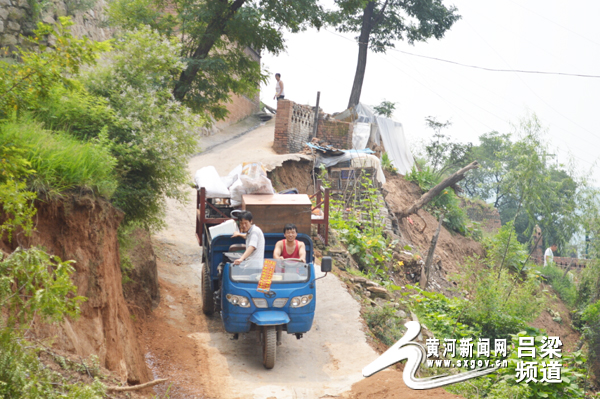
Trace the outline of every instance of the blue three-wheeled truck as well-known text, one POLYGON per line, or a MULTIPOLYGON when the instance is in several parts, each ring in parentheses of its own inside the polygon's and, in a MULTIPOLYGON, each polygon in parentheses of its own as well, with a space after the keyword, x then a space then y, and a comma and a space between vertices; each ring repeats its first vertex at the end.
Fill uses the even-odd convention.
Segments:
MULTIPOLYGON (((205 190, 201 187, 198 191, 196 236, 202 248, 203 267, 202 272, 202 309, 207 316, 220 311, 225 330, 237 339, 240 333, 257 332, 262 348, 263 363, 266 369, 274 368, 276 356, 276 347, 281 344, 282 333, 293 334, 299 339, 311 329, 315 313, 316 299, 316 275, 314 265, 314 249, 312 239, 307 234, 298 234, 296 239, 303 242, 306 248, 306 263, 298 259, 272 260, 276 242, 285 238, 283 233, 265 233, 265 263, 270 266, 269 272, 263 273, 264 265, 246 261, 237 266, 233 263, 245 250, 244 240, 239 237, 234 238, 229 235, 220 235, 212 238, 208 228, 228 220, 233 216, 230 208, 225 201, 217 201, 205 198, 205 190)), ((326 217, 328 212, 328 191, 319 197, 315 208, 324 206, 326 217)), ((323 257, 321 261, 321 272, 331 272, 331 258, 323 257)))

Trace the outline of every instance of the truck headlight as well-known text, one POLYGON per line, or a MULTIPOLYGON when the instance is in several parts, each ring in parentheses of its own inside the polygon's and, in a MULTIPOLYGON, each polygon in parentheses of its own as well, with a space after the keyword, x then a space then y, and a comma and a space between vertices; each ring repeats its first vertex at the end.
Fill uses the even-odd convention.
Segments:
POLYGON ((250 302, 247 297, 237 295, 227 294, 226 298, 232 305, 241 307, 246 308, 250 307, 250 302))
POLYGON ((285 306, 288 300, 288 298, 278 298, 273 301, 273 306, 279 308, 281 308, 285 306))
POLYGON ((293 297, 291 301, 291 307, 296 308, 302 307, 307 305, 311 302, 313 298, 313 294, 308 295, 293 297))
POLYGON ((267 308, 268 306, 267 300, 263 298, 253 298, 254 305, 258 308, 267 308))

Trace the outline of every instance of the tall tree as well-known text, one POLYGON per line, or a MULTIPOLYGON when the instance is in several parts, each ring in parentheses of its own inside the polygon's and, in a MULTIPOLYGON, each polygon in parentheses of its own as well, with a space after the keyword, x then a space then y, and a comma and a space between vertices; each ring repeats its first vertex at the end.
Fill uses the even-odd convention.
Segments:
POLYGON ((184 101, 196 109, 208 111, 217 119, 225 118, 227 111, 223 103, 228 101, 231 93, 253 96, 267 77, 261 70, 260 64, 247 55, 248 47, 259 53, 266 51, 277 54, 285 50, 284 31, 299 32, 311 26, 319 28, 322 24, 323 10, 316 0, 202 0, 115 0, 111 5, 111 17, 118 24, 128 28, 133 28, 140 24, 148 24, 167 36, 180 38, 183 44, 181 55, 187 66, 174 82, 173 94, 176 99, 184 101), (175 11, 171 13, 164 13, 164 8, 175 11))
POLYGON ((183 30, 185 57, 189 63, 175 84, 174 93, 175 98, 181 101, 187 100, 193 104, 212 104, 213 114, 220 115, 214 105, 228 99, 229 91, 242 94, 253 93, 266 78, 261 72, 259 63, 252 60, 244 54, 244 48, 249 47, 258 52, 267 51, 277 54, 285 49, 283 34, 285 30, 297 32, 311 26, 321 27, 321 9, 316 0, 225 0, 207 1, 198 6, 196 0, 178 0, 183 30))
POLYGON ((493 132, 480 136, 480 145, 472 147, 472 157, 482 164, 480 169, 466 177, 463 187, 469 196, 479 198, 492 203, 498 210, 503 224, 514 220, 514 225, 519 241, 523 243, 529 240, 536 224, 542 228, 545 244, 557 243, 562 249, 583 225, 584 206, 588 206, 592 190, 585 180, 577 177, 570 169, 561 164, 557 164, 544 139, 544 129, 535 114, 521 120, 515 130, 516 141, 511 140, 512 135, 493 132))
POLYGON ((470 174, 466 177, 462 185, 468 196, 481 198, 489 202, 493 203, 494 207, 498 208, 505 194, 502 185, 507 172, 508 163, 511 158, 511 154, 510 150, 512 145, 510 134, 502 134, 494 131, 489 133, 484 134, 479 137, 480 144, 472 148, 471 158, 478 161, 481 167, 470 174))
POLYGON ((454 6, 446 7, 441 0, 336 0, 339 9, 332 14, 332 21, 340 32, 360 32, 358 39, 359 49, 356 73, 349 101, 348 108, 357 105, 360 99, 367 61, 368 48, 375 52, 384 52, 389 48, 394 48, 394 41, 407 40, 411 45, 416 41, 425 41, 433 36, 437 39, 442 38, 445 32, 460 18, 454 6))

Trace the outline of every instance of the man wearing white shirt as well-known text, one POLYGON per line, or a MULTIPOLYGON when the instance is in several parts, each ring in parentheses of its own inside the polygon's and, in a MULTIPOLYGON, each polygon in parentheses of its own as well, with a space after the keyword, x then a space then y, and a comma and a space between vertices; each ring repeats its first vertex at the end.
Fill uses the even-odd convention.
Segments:
POLYGON ((547 264, 553 262, 553 251, 555 251, 557 250, 557 246, 556 244, 552 244, 551 247, 547 248, 544 255, 544 266, 545 266, 549 265, 547 264))
POLYGON ((277 100, 284 99, 285 95, 284 90, 284 86, 283 81, 279 78, 281 78, 281 74, 276 72, 275 76, 276 80, 276 93, 274 97, 277 100))
POLYGON ((238 259, 233 262, 235 265, 239 265, 243 261, 247 260, 262 266, 264 262, 265 239, 262 230, 257 226, 252 223, 253 216, 251 212, 245 211, 238 215, 240 232, 234 233, 232 237, 242 237, 246 239, 246 249, 243 255, 238 259))

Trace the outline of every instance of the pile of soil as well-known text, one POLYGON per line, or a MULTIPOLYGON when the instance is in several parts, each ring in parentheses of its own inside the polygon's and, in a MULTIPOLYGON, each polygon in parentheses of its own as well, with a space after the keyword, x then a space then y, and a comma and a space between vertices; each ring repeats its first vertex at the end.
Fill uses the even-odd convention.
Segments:
POLYGON ((424 391, 412 390, 405 385, 402 378, 402 372, 394 370, 385 370, 358 382, 353 385, 351 391, 346 392, 341 395, 342 398, 353 399, 369 399, 373 398, 382 399, 421 399, 425 398, 432 399, 460 399, 463 397, 446 392, 443 388, 432 389, 424 391))
POLYGON ((314 183, 312 177, 313 162, 307 160, 293 161, 295 160, 284 161, 282 165, 268 172, 268 176, 271 181, 276 192, 282 191, 286 189, 297 188, 301 194, 314 194, 314 183))
MULTIPOLYGON (((449 231, 442 227, 435 252, 440 258, 444 273, 456 273, 460 271, 459 265, 463 263, 466 258, 473 255, 484 256, 485 252, 481 244, 473 240, 449 231)), ((414 245, 422 257, 426 257, 434 234, 438 226, 438 220, 426 211, 421 209, 414 215, 400 221, 397 226, 403 238, 414 245)), ((391 212, 397 213, 410 206, 421 197, 422 191, 416 184, 408 181, 398 175, 386 174, 386 183, 383 187, 384 197, 391 212)))

